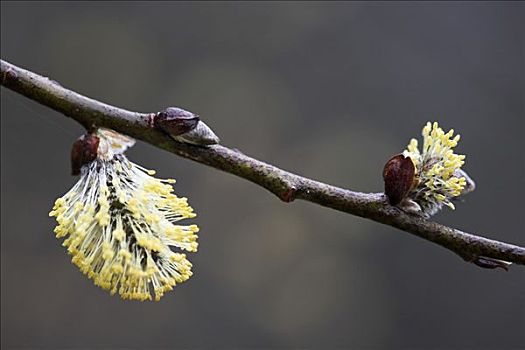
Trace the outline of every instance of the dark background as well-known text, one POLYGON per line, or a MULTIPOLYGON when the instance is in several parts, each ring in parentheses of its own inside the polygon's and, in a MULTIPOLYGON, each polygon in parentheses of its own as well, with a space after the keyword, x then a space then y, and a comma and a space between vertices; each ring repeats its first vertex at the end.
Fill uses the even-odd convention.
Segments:
MULTIPOLYGON (((453 128, 463 136, 456 151, 467 155, 466 169, 479 186, 454 212, 446 209, 435 218, 439 222, 496 239, 524 245, 525 106, 524 7, 522 3, 357 3, 189 3, 179 2, 139 3, 41 3, 1 2, 1 58, 51 78, 76 91, 127 109, 152 112, 174 104, 200 114, 222 139, 223 144, 302 175, 361 191, 382 191, 381 167, 391 155, 402 151, 411 137, 418 137, 426 120, 438 120, 445 130, 453 128)), ((177 178, 176 192, 189 197, 201 228, 199 253, 191 255, 195 276, 156 303, 125 302, 100 289, 78 271, 53 233, 54 220, 46 216, 55 201, 77 181, 69 175, 69 147, 83 129, 73 121, 3 88, 1 96, 1 348, 230 348, 525 349, 525 268, 514 265, 509 272, 482 270, 446 250, 393 228, 303 202, 282 204, 273 195, 246 181, 159 150, 140 142, 128 153, 130 159, 167 177, 177 178)))

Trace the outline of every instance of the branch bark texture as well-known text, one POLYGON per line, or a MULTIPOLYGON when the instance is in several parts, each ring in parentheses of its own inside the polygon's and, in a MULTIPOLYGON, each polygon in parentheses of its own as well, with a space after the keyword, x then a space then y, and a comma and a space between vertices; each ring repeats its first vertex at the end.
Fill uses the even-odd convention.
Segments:
POLYGON ((98 127, 105 127, 130 136, 172 153, 235 175, 250 181, 267 189, 285 202, 301 199, 334 209, 389 225, 445 247, 469 262, 473 262, 482 267, 497 267, 491 259, 502 260, 525 266, 525 248, 467 233, 416 216, 410 215, 388 204, 385 195, 381 193, 362 193, 340 188, 296 175, 250 157, 240 152, 220 145, 196 146, 175 141, 153 127, 152 119, 156 113, 138 113, 119 108, 97 101, 65 88, 55 81, 1 60, 1 82, 3 86, 76 120, 89 130, 98 127))

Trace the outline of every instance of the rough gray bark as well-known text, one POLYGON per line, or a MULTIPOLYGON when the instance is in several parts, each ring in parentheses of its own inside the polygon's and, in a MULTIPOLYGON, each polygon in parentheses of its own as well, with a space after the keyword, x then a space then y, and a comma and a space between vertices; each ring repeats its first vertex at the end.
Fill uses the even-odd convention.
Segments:
POLYGON ((118 108, 89 98, 63 87, 54 81, 1 60, 1 84, 10 89, 61 113, 77 121, 89 130, 98 127, 110 128, 175 154, 235 175, 248 180, 267 189, 285 202, 301 199, 351 214, 366 218, 395 227, 442 246, 456 253, 465 260, 486 268, 505 267, 499 260, 525 265, 525 248, 470 234, 415 216, 409 215, 395 207, 389 205, 383 193, 373 193, 367 194, 343 189, 296 175, 250 157, 238 151, 219 145, 200 147, 174 141, 152 126, 153 113, 137 113, 118 108))

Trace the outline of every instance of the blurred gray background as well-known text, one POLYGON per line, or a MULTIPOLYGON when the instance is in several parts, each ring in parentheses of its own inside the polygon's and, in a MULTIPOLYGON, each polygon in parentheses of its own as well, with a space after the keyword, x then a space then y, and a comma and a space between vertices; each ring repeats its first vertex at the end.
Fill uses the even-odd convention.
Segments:
MULTIPOLYGON (((222 3, 148 2, 39 3, 1 2, 1 58, 31 69, 83 94, 127 109, 149 112, 176 105, 200 114, 222 138, 223 144, 296 173, 355 190, 382 191, 381 167, 391 155, 402 151, 411 137, 418 137, 426 120, 437 120, 446 130, 453 128, 463 136, 456 151, 467 155, 466 169, 475 179, 479 188, 453 211, 446 209, 435 218, 441 223, 524 246, 525 110, 524 7, 522 3, 222 3)), ((47 215, 55 200, 69 189, 77 179, 69 175, 69 146, 83 131, 77 123, 3 88, 1 98, 1 348, 228 348, 461 349, 525 349, 525 268, 515 265, 509 272, 482 270, 440 247, 393 228, 300 201, 288 205, 249 182, 184 159, 139 142, 128 154, 130 159, 167 177, 177 178, 176 192, 189 197, 201 228, 199 253, 190 255, 196 275, 156 303, 125 302, 100 289, 78 271, 53 233, 54 220, 47 215)))

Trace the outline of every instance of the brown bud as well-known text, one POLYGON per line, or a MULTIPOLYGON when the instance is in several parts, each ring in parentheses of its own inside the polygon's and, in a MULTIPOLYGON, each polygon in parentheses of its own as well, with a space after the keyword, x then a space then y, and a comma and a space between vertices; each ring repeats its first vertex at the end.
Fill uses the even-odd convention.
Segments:
POLYGON ((92 134, 83 135, 75 141, 72 147, 71 154, 71 165, 72 175, 79 175, 82 166, 96 159, 99 142, 99 137, 92 134))
POLYGON ((166 132, 170 135, 174 137, 188 132, 196 128, 200 120, 198 116, 192 113, 182 109, 174 107, 170 107, 156 114, 153 122, 155 127, 160 129, 166 132))
POLYGON ((391 205, 398 205, 407 195, 412 188, 415 182, 415 167, 411 159, 401 154, 392 157, 385 165, 383 172, 383 177, 385 185, 385 193, 391 205))

